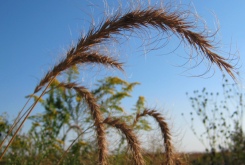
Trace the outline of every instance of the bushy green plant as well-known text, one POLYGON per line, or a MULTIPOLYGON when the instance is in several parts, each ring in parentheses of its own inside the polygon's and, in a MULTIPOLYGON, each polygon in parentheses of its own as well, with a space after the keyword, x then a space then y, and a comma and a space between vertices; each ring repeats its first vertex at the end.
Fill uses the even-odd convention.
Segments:
MULTIPOLYGON (((85 137, 86 131, 93 123, 87 104, 76 92, 59 87, 60 82, 56 79, 50 86, 49 90, 48 90, 46 99, 40 99, 39 102, 44 108, 44 112, 29 117, 29 119, 33 121, 32 126, 27 135, 17 136, 13 142, 11 148, 16 152, 13 154, 18 154, 17 149, 21 149, 23 153, 25 152, 37 158, 41 161, 46 157, 47 161, 54 161, 53 159, 62 153, 65 147, 66 139, 70 132, 72 130, 78 134, 75 136, 80 136, 76 143, 71 147, 69 155, 65 160, 71 162, 79 162, 82 155, 84 159, 90 159, 88 153, 96 153, 96 147, 94 144, 95 139, 85 137), (47 154, 54 155, 47 157, 47 154)), ((133 109, 133 113, 126 113, 121 104, 122 100, 127 97, 131 97, 130 93, 136 85, 141 84, 137 82, 133 83, 129 83, 117 77, 107 77, 99 81, 95 88, 91 92, 95 97, 97 101, 101 106, 101 111, 103 116, 110 116, 119 117, 137 130, 150 130, 151 128, 150 124, 146 119, 142 118, 133 126, 136 114, 141 112, 144 108, 145 100, 143 96, 140 96, 133 109)), ((117 131, 112 132, 111 128, 107 127, 108 136, 115 136, 115 134, 120 134, 120 142, 113 152, 116 155, 127 152, 125 144, 126 139, 125 135, 117 131)), ((77 81, 79 72, 77 67, 73 67, 66 72, 66 77, 69 83, 77 81)), ((4 118, 0 118, 3 119, 2 125, 6 127, 8 121, 4 118)), ((33 99, 37 100, 37 95, 30 95, 33 99)), ((19 159, 12 159, 12 163, 19 161, 19 159)), ((20 155, 25 156, 25 153, 20 155)))
MULTIPOLYGON (((88 106, 85 100, 79 95, 74 91, 68 90, 64 88, 59 87, 60 82, 56 79, 51 85, 48 93, 48 97, 44 100, 39 101, 45 109, 44 113, 35 115, 28 118, 34 121, 30 133, 36 135, 35 138, 39 138, 37 136, 46 138, 41 140, 47 143, 47 145, 51 145, 54 142, 58 142, 57 145, 64 144, 64 141, 68 135, 69 131, 73 130, 77 132, 77 136, 93 124, 92 116, 90 114, 88 106), (61 139, 57 140, 58 137, 61 133, 63 126, 65 130, 61 139), (35 128, 40 128, 40 131, 37 133, 35 128)), ((143 96, 140 96, 136 104, 134 109, 135 113, 126 113, 123 108, 121 104, 122 99, 127 97, 131 97, 130 93, 136 85, 141 84, 137 82, 129 83, 117 77, 107 77, 99 81, 95 89, 91 91, 97 101, 101 106, 101 112, 104 117, 110 116, 119 117, 130 125, 132 125, 137 112, 141 112, 143 109, 145 100, 143 96)), ((78 76, 79 72, 77 67, 72 67, 74 68, 68 70, 67 75, 68 82, 71 83, 77 81, 78 76)), ((136 124, 135 128, 139 130, 150 130, 150 123, 143 118, 136 124)), ((72 147, 72 151, 78 150, 79 146, 81 148, 80 144, 84 141, 83 137, 84 133, 80 137, 77 144, 72 147)), ((122 138, 118 150, 119 151, 121 146, 126 140, 121 133, 122 138)), ((35 99, 38 98, 34 95, 30 96, 35 99)), ((46 149, 46 144, 42 146, 46 149)), ((84 142, 83 146, 84 145, 89 143, 84 142)), ((110 131, 108 131, 109 135, 110 137, 110 131)))

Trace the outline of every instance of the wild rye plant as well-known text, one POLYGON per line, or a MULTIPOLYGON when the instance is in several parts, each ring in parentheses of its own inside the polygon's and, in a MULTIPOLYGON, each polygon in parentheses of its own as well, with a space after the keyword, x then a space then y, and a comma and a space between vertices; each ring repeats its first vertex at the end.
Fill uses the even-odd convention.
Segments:
MULTIPOLYGON (((87 107, 87 105, 84 99, 74 91, 68 90, 66 88, 58 87, 61 83, 56 79, 51 85, 49 89, 48 96, 45 100, 40 100, 42 105, 45 109, 44 113, 40 114, 40 113, 29 117, 33 122, 32 129, 31 127, 30 134, 34 139, 40 139, 42 134, 46 135, 42 141, 55 141, 59 138, 59 142, 63 144, 67 138, 68 133, 72 130, 76 132, 78 137, 82 133, 79 138, 79 142, 84 145, 87 143, 91 144, 91 134, 90 136, 90 140, 83 142, 87 138, 82 137, 86 134, 82 132, 93 125, 93 121, 87 107), (63 130, 62 139, 58 137, 62 131, 63 130), (42 128, 40 130, 35 128, 42 128)), ((126 114, 121 102, 121 100, 127 97, 131 97, 130 92, 133 90, 134 86, 140 84, 137 82, 129 83, 117 77, 107 77, 103 79, 97 81, 96 88, 90 91, 95 98, 97 103, 100 105, 100 109, 103 117, 111 116, 115 118, 119 117, 130 125, 134 123, 134 119, 136 112, 140 112, 144 107, 145 101, 144 97, 140 96, 133 110, 135 113, 130 114, 126 114)), ((147 130, 151 129, 150 123, 143 119, 135 123, 133 127, 136 130, 147 130)), ((77 67, 73 67, 68 70, 67 80, 68 82, 77 81, 76 77, 80 74, 77 67)), ((119 154, 119 151, 125 139, 121 134, 121 138, 117 154, 119 154)), ((43 145, 39 153, 46 148, 50 146, 50 144, 46 145, 43 145)), ((107 128, 105 128, 106 133, 113 136, 107 128)), ((37 95, 32 96, 34 100, 39 99, 37 95)), ((76 150, 78 150, 80 145, 74 144, 77 146, 76 150)), ((72 150, 75 151, 75 146, 72 146, 72 150)), ((55 147, 60 149, 60 147, 55 147)))
MULTIPOLYGON (((22 126, 33 110, 36 105, 45 93, 54 80, 66 70, 75 65, 83 66, 88 65, 101 65, 114 68, 123 71, 124 64, 120 62, 118 58, 105 53, 104 48, 111 42, 118 42, 120 45, 120 37, 127 37, 127 32, 138 34, 140 36, 145 35, 146 38, 150 36, 146 35, 155 28, 160 34, 166 34, 167 38, 173 34, 177 36, 184 44, 194 50, 201 59, 206 61, 212 66, 216 65, 221 70, 227 72, 236 81, 233 59, 228 59, 220 55, 221 51, 216 48, 216 44, 213 38, 215 34, 209 34, 207 29, 199 30, 200 17, 188 10, 182 10, 181 7, 172 7, 171 3, 159 6, 143 6, 138 3, 135 8, 131 8, 124 10, 119 7, 112 16, 105 16, 99 25, 92 25, 87 33, 80 37, 76 45, 72 45, 67 52, 65 58, 63 58, 51 69, 44 76, 34 90, 33 95, 42 90, 42 93, 30 107, 23 116, 23 120, 2 154, 0 160, 3 157, 10 145, 22 126)), ((126 136, 130 150, 132 151, 135 164, 144 164, 141 146, 139 141, 131 126, 120 120, 109 117, 104 119, 100 111, 100 107, 92 93, 87 90, 84 86, 74 83, 61 82, 58 86, 71 90, 75 90, 83 99, 85 99, 92 116, 96 130, 97 142, 99 153, 99 164, 107 165, 107 159, 108 153, 105 128, 105 123, 118 129, 126 136)), ((166 164, 180 164, 179 160, 174 156, 170 133, 170 131, 164 117, 154 110, 150 110, 146 108, 143 112, 137 114, 135 122, 141 117, 146 115, 150 115, 158 122, 161 129, 167 156, 166 164)), ((1 144, 1 147, 8 136, 21 120, 20 113, 5 139, 1 144)), ((190 54, 190 59, 197 57, 190 54)), ((25 105, 21 112, 25 109, 25 105)))

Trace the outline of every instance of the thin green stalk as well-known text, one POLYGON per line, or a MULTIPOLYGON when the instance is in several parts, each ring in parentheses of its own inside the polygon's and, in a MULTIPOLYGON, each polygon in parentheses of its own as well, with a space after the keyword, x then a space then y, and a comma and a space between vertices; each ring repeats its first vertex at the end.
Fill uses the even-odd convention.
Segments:
POLYGON ((34 104, 34 102, 26 111, 15 124, 14 127, 16 127, 16 126, 26 114, 27 113, 28 113, 34 104))
POLYGON ((80 136, 89 129, 93 127, 95 125, 93 125, 89 127, 78 135, 78 136, 72 143, 68 148, 63 154, 62 156, 56 165, 57 165, 61 162, 63 158, 69 150, 71 147, 80 136))
POLYGON ((0 146, 0 150, 1 149, 5 141, 14 128, 18 123, 20 121, 16 122, 18 119, 21 113, 22 113, 26 106, 29 102, 31 98, 32 97, 30 97, 24 106, 19 114, 15 120, 13 124, 8 132, 8 133, 2 142, 0 146))
POLYGON ((13 136, 12 138, 5 149, 0 158, 0 161, 4 155, 12 142, 19 131, 23 125, 26 120, 29 116, 32 111, 41 98, 45 93, 46 91, 49 87, 58 74, 54 76, 49 83, 40 96, 36 101, 29 112, 26 116, 22 123, 21 124, 18 128, 16 132, 13 136))

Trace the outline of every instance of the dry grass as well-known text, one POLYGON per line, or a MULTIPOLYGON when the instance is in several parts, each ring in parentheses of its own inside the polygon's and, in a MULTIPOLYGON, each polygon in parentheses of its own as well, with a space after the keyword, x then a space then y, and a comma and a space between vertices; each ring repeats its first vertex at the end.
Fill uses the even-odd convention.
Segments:
POLYGON ((100 164, 106 165, 107 164, 106 160, 107 154, 107 149, 105 135, 105 131, 103 123, 103 117, 100 110, 99 106, 96 101, 96 100, 90 92, 84 87, 79 86, 75 83, 69 83, 69 84, 61 82, 57 87, 61 87, 69 89, 73 89, 81 96, 86 100, 89 108, 93 117, 95 123, 94 124, 96 127, 97 137, 99 149, 99 160, 100 164))
MULTIPOLYGON (((114 40, 119 36, 124 36, 126 31, 130 31, 136 33, 140 33, 144 34, 147 30, 156 29, 160 33, 165 33, 168 37, 170 32, 174 34, 187 45, 188 45, 200 55, 202 59, 206 59, 211 65, 217 65, 221 71, 225 71, 236 81, 235 71, 236 71, 233 65, 231 65, 232 59, 227 59, 215 52, 219 52, 215 46, 216 44, 212 39, 213 36, 208 34, 203 31, 198 32, 196 21, 190 21, 189 16, 193 15, 196 20, 199 17, 189 11, 172 10, 172 6, 170 5, 161 7, 159 6, 149 6, 145 8, 139 5, 135 8, 131 8, 123 12, 123 10, 119 8, 114 15, 105 17, 103 21, 97 26, 92 26, 85 36, 80 38, 75 46, 71 46, 67 53, 65 58, 60 60, 60 62, 56 65, 44 76, 36 87, 34 93, 44 90, 41 95, 30 109, 9 144, 9 146, 25 121, 34 108, 37 103, 45 93, 52 81, 65 70, 75 65, 83 65, 91 64, 102 65, 116 68, 123 71, 123 63, 118 62, 118 58, 111 57, 99 50, 94 49, 98 46, 101 46, 114 40)), ((100 107, 91 93, 83 87, 79 87, 76 83, 70 84, 61 83, 60 86, 76 90, 87 102, 94 120, 96 128, 99 150, 99 164, 105 165, 106 163, 107 149, 105 135, 105 131, 103 123, 106 123, 121 130, 124 133, 133 152, 135 164, 144 164, 143 158, 141 154, 140 143, 137 139, 132 129, 118 119, 114 120, 110 118, 103 119, 100 111, 100 107)), ((171 141, 171 134, 165 119, 153 110, 145 110, 142 114, 138 114, 136 118, 136 122, 140 116, 150 115, 158 122, 161 129, 164 140, 167 156, 166 164, 174 164, 173 147, 171 141)), ((4 153, 0 156, 2 158, 8 147, 6 147, 4 153)), ((191 54, 189 58, 193 58, 191 54)))
MULTIPOLYGON (((174 157, 172 141, 170 130, 166 121, 164 120, 167 120, 163 117, 162 117, 160 113, 158 113, 154 110, 145 109, 142 113, 137 113, 135 120, 133 124, 134 126, 138 122, 140 118, 145 116, 148 115, 153 117, 158 123, 161 130, 162 135, 164 140, 164 144, 166 152, 166 158, 167 156, 166 164, 169 165, 173 165, 174 163, 174 157)), ((176 165, 176 162, 175 163, 176 165)))
POLYGON ((121 122, 120 119, 114 119, 110 117, 109 117, 105 119, 103 123, 105 123, 120 130, 125 136, 131 149, 133 154, 134 162, 137 165, 145 165, 143 157, 141 153, 142 149, 141 148, 140 143, 137 137, 133 131, 133 129, 124 122, 121 122))
POLYGON ((92 114, 95 121, 95 124, 94 124, 96 127, 97 135, 99 150, 99 160, 100 164, 106 165, 107 164, 106 159, 107 153, 107 149, 105 135, 105 130, 103 124, 102 125, 103 118, 100 111, 99 106, 96 102, 95 98, 93 96, 89 91, 85 91, 83 88, 79 87, 74 87, 74 88, 80 95, 84 97, 87 102, 88 105, 90 109, 92 114))

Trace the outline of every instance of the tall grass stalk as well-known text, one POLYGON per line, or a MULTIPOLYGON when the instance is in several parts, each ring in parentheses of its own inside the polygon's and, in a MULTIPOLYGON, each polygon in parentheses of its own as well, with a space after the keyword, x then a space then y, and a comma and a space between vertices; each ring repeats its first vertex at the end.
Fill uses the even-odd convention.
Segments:
POLYGON ((14 139, 21 128, 26 120, 29 116, 32 111, 38 102, 45 93, 48 88, 51 84, 53 80, 54 80, 56 76, 54 76, 49 83, 45 89, 36 101, 32 107, 29 112, 24 119, 21 124, 16 131, 12 138, 9 142, 1 156, 0 159, 1 160, 8 148, 14 139))
POLYGON ((17 121, 19 118, 21 114, 25 108, 26 106, 29 102, 31 98, 32 97, 30 97, 20 112, 15 120, 13 124, 9 130, 6 136, 0 145, 0 149, 1 149, 5 141, 15 127, 19 122, 21 120, 17 121))
POLYGON ((164 117, 163 118, 159 112, 158 114, 156 110, 145 109, 142 113, 137 113, 135 120, 133 124, 134 126, 139 121, 140 117, 143 117, 147 115, 152 116, 158 123, 161 130, 162 136, 164 140, 164 144, 166 152, 167 160, 166 159, 166 164, 170 164, 169 165, 173 164, 174 155, 173 152, 173 146, 171 141, 172 141, 170 130, 168 125, 164 117))

